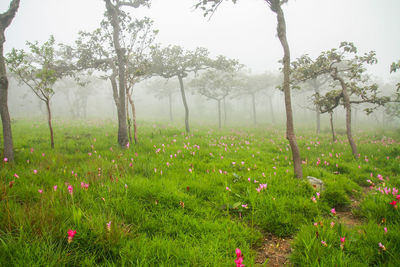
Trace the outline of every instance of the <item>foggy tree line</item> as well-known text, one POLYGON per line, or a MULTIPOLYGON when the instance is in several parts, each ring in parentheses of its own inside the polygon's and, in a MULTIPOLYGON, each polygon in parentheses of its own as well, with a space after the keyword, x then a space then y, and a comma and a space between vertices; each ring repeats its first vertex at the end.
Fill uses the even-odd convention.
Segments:
MULTIPOLYGON (((282 78, 272 74, 249 75, 244 70, 244 66, 234 59, 229 59, 222 55, 212 58, 207 48, 198 48, 194 50, 187 50, 177 45, 163 46, 155 42, 158 31, 154 29, 152 20, 146 17, 140 19, 131 17, 128 10, 144 7, 150 8, 151 0, 104 0, 105 14, 98 28, 91 32, 80 32, 73 46, 57 44, 52 35, 45 43, 27 42, 27 51, 14 49, 3 58, 4 31, 11 23, 19 7, 19 0, 12 0, 8 11, 0 15, 0 107, 3 126, 4 154, 10 161, 14 159, 10 121, 7 100, 8 83, 5 64, 19 82, 28 86, 36 97, 45 103, 50 134, 51 147, 54 148, 52 121, 51 100, 55 92, 56 84, 65 83, 87 89, 95 80, 89 77, 98 77, 110 83, 118 120, 118 144, 123 148, 138 142, 135 103, 133 96, 135 85, 142 81, 157 76, 163 79, 148 85, 156 96, 169 98, 170 119, 172 120, 172 94, 179 91, 185 111, 185 131, 190 132, 188 103, 186 93, 187 88, 216 102, 219 129, 222 127, 222 110, 226 121, 226 98, 249 96, 251 99, 253 123, 257 124, 256 95, 267 90, 270 100, 276 86, 283 92, 286 115, 286 136, 291 147, 295 177, 302 178, 302 172, 300 151, 297 144, 294 126, 291 93, 291 89, 304 91, 311 90, 313 94, 311 99, 316 118, 316 133, 320 133, 320 114, 330 113, 331 130, 334 140, 333 113, 338 106, 343 106, 346 111, 346 132, 354 157, 358 155, 356 145, 352 137, 351 124, 351 112, 354 105, 370 104, 364 108, 368 114, 372 112, 379 106, 386 106, 388 114, 399 117, 399 85, 393 89, 393 94, 388 96, 382 95, 377 84, 373 82, 366 72, 365 66, 374 64, 377 60, 373 51, 360 56, 354 44, 349 42, 342 42, 340 47, 322 52, 316 59, 311 59, 307 54, 291 62, 289 45, 286 35, 286 23, 282 6, 289 0, 265 0, 267 5, 277 18, 277 36, 283 48, 282 69, 282 78), (133 139, 131 132, 133 126, 133 139)), ((86 116, 85 108, 90 90, 77 90, 73 100, 68 99, 71 111, 76 112, 74 116, 86 116)), ((196 0, 195 7, 203 12, 206 17, 215 13, 224 0, 196 0)), ((391 73, 399 69, 400 61, 391 65, 391 73)), ((235 4, 238 0, 226 0, 235 4)), ((269 114, 273 118, 272 107, 269 114)))

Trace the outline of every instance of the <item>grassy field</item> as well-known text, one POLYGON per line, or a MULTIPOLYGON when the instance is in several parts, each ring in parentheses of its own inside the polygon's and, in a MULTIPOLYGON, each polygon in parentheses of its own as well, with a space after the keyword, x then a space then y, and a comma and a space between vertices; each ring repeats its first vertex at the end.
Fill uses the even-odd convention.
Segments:
POLYGON ((106 122, 55 122, 55 149, 51 151, 47 124, 36 121, 17 121, 12 125, 17 158, 15 163, 1 161, 0 166, 0 266, 235 266, 235 248, 241 248, 245 266, 256 266, 255 259, 266 235, 271 234, 277 237, 293 237, 290 263, 297 266, 400 266, 400 193, 396 191, 400 186, 400 132, 385 135, 368 132, 356 132, 355 138, 360 152, 359 160, 353 158, 345 136, 340 134, 338 142, 332 143, 330 135, 297 131, 299 145, 302 153, 304 176, 313 176, 325 181, 325 190, 317 192, 306 180, 293 178, 290 150, 283 131, 271 128, 236 128, 221 130, 195 126, 189 136, 173 125, 140 123, 139 133, 140 143, 122 150, 116 145, 116 126, 106 122), (350 211, 357 217, 358 224, 345 224, 340 218, 340 213, 350 211))

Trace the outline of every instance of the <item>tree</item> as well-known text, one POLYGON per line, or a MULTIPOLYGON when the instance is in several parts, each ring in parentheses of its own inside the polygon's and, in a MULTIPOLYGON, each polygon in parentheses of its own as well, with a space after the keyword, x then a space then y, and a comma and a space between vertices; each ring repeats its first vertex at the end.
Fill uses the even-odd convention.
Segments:
POLYGON ((4 44, 6 40, 5 37, 5 31, 11 23, 19 7, 20 0, 12 0, 8 10, 0 15, 0 114, 2 122, 3 134, 3 157, 8 159, 10 161, 14 161, 14 154, 12 134, 10 117, 8 109, 8 82, 5 63, 4 54, 4 44))
POLYGON ((137 8, 141 6, 150 6, 150 0, 132 0, 126 1, 112 0, 104 0, 106 5, 106 11, 105 18, 101 23, 101 27, 91 33, 81 32, 79 37, 76 43, 77 47, 75 52, 78 58, 78 69, 91 69, 103 72, 103 77, 110 80, 113 92, 114 101, 117 108, 118 120, 118 142, 121 147, 127 147, 129 143, 127 121, 127 108, 126 97, 127 95, 134 111, 133 99, 129 99, 130 94, 130 90, 135 82, 132 77, 142 76, 142 71, 137 70, 138 66, 134 59, 142 58, 141 54, 135 55, 142 44, 146 43, 150 39, 152 40, 154 32, 149 30, 152 25, 152 21, 147 18, 133 20, 127 13, 122 10, 123 7, 132 7, 137 8))
POLYGON ((257 95, 261 92, 268 92, 267 97, 269 101, 270 111, 270 116, 274 122, 274 117, 272 103, 272 98, 273 94, 269 93, 277 81, 277 77, 271 73, 266 73, 254 75, 249 75, 243 74, 241 86, 237 90, 235 97, 243 96, 244 95, 249 95, 251 98, 252 106, 253 122, 255 126, 257 124, 256 105, 256 101, 257 95))
MULTIPOLYGON (((284 54, 283 57, 283 74, 284 76, 282 88, 284 93, 286 114, 286 135, 291 147, 293 159, 295 176, 298 178, 302 178, 302 165, 300 153, 297 143, 295 133, 294 131, 293 116, 291 101, 290 78, 290 51, 286 35, 286 24, 283 10, 282 9, 282 5, 288 2, 288 0, 265 0, 271 11, 275 13, 277 17, 277 34, 282 46, 284 54)), ((224 0, 197 0, 196 8, 200 8, 204 11, 204 15, 213 14, 218 7, 224 0)), ((230 0, 231 2, 235 3, 239 0, 230 0)))
POLYGON ((48 124, 50 132, 51 148, 54 148, 54 137, 52 125, 52 117, 50 101, 54 93, 54 84, 63 77, 70 74, 70 70, 65 65, 59 54, 55 48, 55 40, 53 36, 50 36, 49 40, 40 45, 37 41, 33 43, 27 42, 30 52, 29 54, 22 50, 11 49, 13 50, 7 54, 7 64, 11 72, 15 74, 19 82, 27 85, 38 98, 45 103, 48 119, 48 124))
POLYGON ((222 71, 213 69, 202 73, 198 78, 193 79, 190 83, 190 87, 194 88, 195 92, 196 92, 210 99, 217 101, 218 105, 218 123, 220 130, 222 125, 221 107, 221 103, 231 92, 235 86, 238 86, 239 81, 236 72, 226 71, 222 71))
POLYGON ((351 105, 356 104, 369 103, 374 105, 372 107, 368 107, 364 110, 369 114, 378 107, 392 101, 389 97, 380 95, 377 84, 371 84, 369 77, 365 74, 366 70, 365 66, 376 63, 377 61, 374 50, 361 56, 357 55, 357 49, 352 42, 342 42, 337 50, 336 48, 321 53, 317 59, 313 60, 308 56, 304 55, 296 61, 292 63, 293 70, 292 74, 294 78, 299 81, 305 81, 309 79, 314 79, 319 76, 329 74, 333 86, 339 85, 341 89, 339 94, 334 97, 329 97, 330 101, 329 105, 331 109, 337 107, 341 102, 345 108, 346 112, 346 131, 349 143, 351 147, 354 157, 358 158, 357 148, 352 136, 351 123, 351 105))
MULTIPOLYGON (((396 94, 395 92, 394 98, 398 100, 397 103, 391 103, 386 106, 386 110, 385 111, 390 117, 395 118, 395 117, 400 118, 400 103, 398 103, 400 100, 400 82, 396 84, 397 89, 396 90, 396 94)), ((390 73, 395 72, 400 69, 400 59, 397 63, 395 62, 392 63, 390 67, 390 73)))
POLYGON ((169 79, 157 79, 152 81, 146 85, 149 90, 159 99, 168 98, 169 110, 169 116, 172 123, 173 120, 172 104, 173 96, 174 94, 179 91, 179 86, 178 81, 173 81, 169 79))
POLYGON ((183 79, 188 76, 189 73, 194 73, 207 68, 210 64, 209 53, 207 49, 203 48, 198 48, 194 51, 185 51, 181 46, 169 46, 162 49, 158 47, 154 47, 152 53, 152 72, 155 74, 167 79, 177 77, 179 82, 181 95, 185 111, 185 128, 187 133, 190 133, 189 120, 189 108, 187 103, 183 79))

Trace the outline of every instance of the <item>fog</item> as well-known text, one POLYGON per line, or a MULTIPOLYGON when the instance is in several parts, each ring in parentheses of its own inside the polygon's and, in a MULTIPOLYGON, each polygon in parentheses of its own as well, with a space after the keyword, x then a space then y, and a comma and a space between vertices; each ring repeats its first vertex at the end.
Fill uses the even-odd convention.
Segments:
MULTIPOLYGON (((210 19, 204 18, 202 12, 193 8, 196 1, 186 0, 154 0, 150 9, 144 8, 130 10, 132 17, 149 16, 154 22, 154 28, 159 30, 156 42, 166 45, 179 45, 187 49, 202 47, 209 49, 211 56, 224 55, 229 58, 237 59, 252 73, 272 72, 278 75, 283 51, 276 34, 276 17, 262 0, 243 0, 234 5, 227 1, 223 3, 210 19)), ((400 1, 396 0, 377 1, 373 0, 308 0, 304 1, 294 0, 284 6, 285 15, 287 22, 287 34, 293 60, 306 53, 315 58, 322 51, 337 47, 343 41, 354 42, 361 53, 373 50, 377 53, 378 63, 368 69, 368 74, 381 84, 384 91, 389 94, 393 93, 396 84, 400 79, 399 74, 390 74, 390 64, 400 59, 400 37, 398 33, 400 1)), ((5 54, 13 48, 26 49, 25 41, 34 41, 45 42, 52 33, 57 42, 73 45, 80 30, 91 31, 98 27, 105 9, 103 0, 27 0, 21 1, 20 8, 12 24, 6 31, 5 54)), ((86 117, 116 120, 116 110, 109 81, 99 79, 88 85, 86 117)), ((159 99, 148 89, 147 80, 134 87, 134 100, 136 104, 138 120, 169 121, 168 98, 159 99)), ((9 107, 12 118, 46 117, 45 108, 28 88, 11 79, 9 94, 9 107)), ((257 95, 257 124, 273 123, 285 125, 283 94, 273 86, 257 95), (272 112, 268 102, 272 98, 272 112)), ((189 103, 191 122, 209 123, 217 125, 216 118, 217 106, 216 102, 194 93, 188 88, 187 96, 189 103)), ((227 120, 228 125, 245 124, 254 124, 250 97, 242 96, 235 98, 228 97, 226 102, 227 120)), ((55 94, 51 101, 55 118, 73 118, 72 104, 77 85, 60 82, 55 88, 55 94)), ((313 127, 315 114, 310 108, 312 92, 293 91, 295 124, 313 127)), ((389 120, 381 109, 369 116, 364 115, 361 107, 355 107, 355 118, 352 122, 357 126, 368 126, 374 124, 380 127, 388 124, 395 126, 398 121, 389 120)), ((178 123, 183 121, 184 112, 179 92, 173 94, 173 120, 178 123)), ((335 119, 338 126, 344 126, 344 115, 342 107, 335 114, 335 119)), ((0 4, 0 12, 6 10, 10 1, 2 0, 0 4)), ((328 115, 322 115, 322 128, 328 128, 328 115)))

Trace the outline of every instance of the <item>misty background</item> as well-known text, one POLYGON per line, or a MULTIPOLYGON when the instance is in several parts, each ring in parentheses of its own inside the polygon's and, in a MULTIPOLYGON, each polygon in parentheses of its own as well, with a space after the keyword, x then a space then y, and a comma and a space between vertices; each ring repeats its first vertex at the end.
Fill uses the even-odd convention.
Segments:
MULTIPOLYGON (((151 8, 126 9, 134 18, 147 16, 154 20, 154 29, 160 30, 156 40, 163 45, 179 45, 186 49, 192 50, 198 47, 206 47, 213 57, 220 54, 233 58, 246 65, 246 71, 255 74, 270 72, 279 77, 280 60, 283 54, 282 48, 276 35, 276 19, 263 0, 241 0, 236 6, 228 2, 224 3, 210 19, 204 18, 202 12, 193 8, 195 1, 187 0, 153 0, 151 8)), ((306 53, 315 58, 322 51, 337 47, 343 41, 354 42, 361 54, 375 49, 379 63, 368 69, 373 79, 381 85, 380 89, 387 94, 393 93, 396 84, 400 79, 400 74, 390 74, 390 64, 400 58, 400 37, 398 33, 400 4, 399 0, 334 0, 295 0, 289 2, 284 8, 287 25, 287 34, 293 60, 306 53)), ((92 31, 98 27, 105 11, 104 0, 26 0, 21 3, 20 8, 12 24, 6 31, 5 54, 13 48, 26 49, 25 41, 38 41, 42 43, 53 34, 57 42, 73 45, 78 36, 78 31, 92 31)), ((54 89, 55 94, 51 101, 55 118, 69 118, 80 117, 110 119, 116 121, 116 112, 110 81, 92 78, 90 84, 83 89, 67 79, 57 83, 54 89), (87 107, 83 114, 78 114, 78 108, 73 105, 74 99, 84 94, 87 107)), ((151 81, 146 80, 133 88, 138 120, 151 120, 166 121, 170 120, 168 97, 160 98, 149 88, 151 81)), ((9 92, 9 107, 12 118, 46 117, 45 105, 25 86, 20 85, 11 77, 9 92)), ((272 85, 258 94, 256 101, 258 123, 272 123, 285 124, 283 94, 272 85), (272 99, 272 113, 269 100, 272 99)), ((194 93, 187 87, 191 121, 196 122, 217 124, 217 106, 216 102, 194 93)), ((227 124, 253 124, 253 116, 250 96, 241 96, 234 98, 228 97, 226 102, 227 124)), ((313 127, 315 114, 310 108, 312 91, 292 91, 295 124, 313 127)), ((391 120, 384 114, 383 109, 368 116, 364 114, 362 106, 354 106, 353 126, 368 126, 372 124, 384 127, 398 125, 398 121, 391 120)), ((184 111, 180 94, 177 87, 172 100, 173 121, 183 123, 184 111)), ((345 125, 341 106, 335 114, 335 122, 338 127, 345 125)), ((322 130, 328 129, 328 115, 324 114, 322 118, 322 130)), ((8 8, 9 1, 0 1, 0 13, 8 8)))

